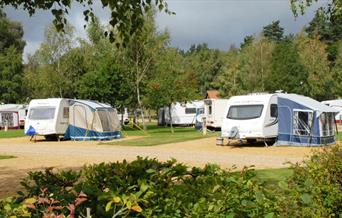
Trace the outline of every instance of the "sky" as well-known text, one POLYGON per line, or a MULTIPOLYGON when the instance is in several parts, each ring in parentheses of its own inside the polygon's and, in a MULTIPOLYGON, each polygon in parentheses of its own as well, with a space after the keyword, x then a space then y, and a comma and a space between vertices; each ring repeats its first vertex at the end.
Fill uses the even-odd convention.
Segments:
MULTIPOLYGON (((207 43, 210 48, 216 48, 222 50, 226 50, 233 44, 238 47, 246 35, 259 35, 263 26, 267 25, 276 20, 280 20, 280 24, 285 30, 285 34, 296 33, 302 30, 305 25, 309 23, 313 16, 316 9, 327 4, 329 0, 320 0, 307 10, 305 14, 296 18, 293 15, 290 8, 289 0, 166 0, 170 10, 176 13, 176 15, 170 15, 163 13, 158 13, 156 19, 157 24, 160 31, 167 29, 171 36, 171 46, 186 50, 193 44, 203 43, 207 43)), ((16 9, 6 6, 5 11, 10 19, 18 21, 23 24, 24 32, 24 39, 27 43, 24 52, 24 60, 27 60, 27 55, 33 53, 37 49, 44 38, 44 29, 52 20, 52 14, 48 11, 39 11, 31 17, 25 11, 16 9)), ((67 19, 75 28, 75 36, 85 38, 86 34, 83 25, 85 24, 83 14, 83 8, 79 5, 73 4, 67 19)), ((101 22, 105 24, 109 17, 109 12, 101 7, 99 1, 95 1, 94 13, 100 18, 101 22)))

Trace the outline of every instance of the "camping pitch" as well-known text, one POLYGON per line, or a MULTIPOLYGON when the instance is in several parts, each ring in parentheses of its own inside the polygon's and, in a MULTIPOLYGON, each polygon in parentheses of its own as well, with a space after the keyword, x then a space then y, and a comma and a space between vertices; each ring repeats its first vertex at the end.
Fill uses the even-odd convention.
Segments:
POLYGON ((295 94, 287 94, 277 93, 275 94, 253 94, 241 96, 235 96, 230 99, 228 105, 223 123, 222 133, 222 137, 226 137, 229 139, 241 139, 249 141, 275 141, 275 145, 308 146, 317 146, 335 143, 335 127, 334 117, 338 111, 319 102, 311 98, 295 94))
POLYGON ((108 140, 121 137, 121 128, 115 109, 108 105, 94 101, 84 100, 75 100, 59 98, 51 98, 47 99, 36 99, 31 101, 29 107, 28 116, 25 125, 25 133, 28 135, 41 135, 48 139, 59 138, 59 136, 64 136, 64 139, 81 140, 108 140))

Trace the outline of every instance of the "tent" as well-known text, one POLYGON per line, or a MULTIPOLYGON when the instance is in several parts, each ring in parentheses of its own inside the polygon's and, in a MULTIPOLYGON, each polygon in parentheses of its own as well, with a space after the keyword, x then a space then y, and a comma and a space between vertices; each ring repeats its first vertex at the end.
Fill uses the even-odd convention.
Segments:
POLYGON ((331 144, 335 144, 335 122, 334 117, 338 112, 338 111, 315 100, 308 97, 295 94, 284 94, 278 93, 278 138, 275 145, 311 146, 317 146, 331 144))
POLYGON ((81 100, 70 100, 69 115, 69 125, 64 136, 65 139, 80 140, 109 140, 119 138, 121 138, 121 126, 116 112, 114 108, 109 105, 101 103, 95 101, 81 100))

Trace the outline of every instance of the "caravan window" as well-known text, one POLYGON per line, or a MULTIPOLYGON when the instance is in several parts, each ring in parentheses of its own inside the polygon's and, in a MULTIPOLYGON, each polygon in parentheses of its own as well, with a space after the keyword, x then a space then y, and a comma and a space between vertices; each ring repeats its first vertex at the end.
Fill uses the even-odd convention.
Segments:
POLYGON ((270 116, 273 117, 277 118, 278 116, 278 109, 277 104, 271 104, 270 112, 270 116))
POLYGON ((293 130, 295 135, 302 135, 307 136, 311 134, 311 131, 313 119, 313 112, 311 111, 294 111, 293 120, 294 121, 294 125, 293 130))
POLYGON ((208 112, 210 116, 212 113, 212 105, 208 105, 210 106, 207 108, 209 108, 209 112, 208 112))
POLYGON ((63 118, 69 118, 69 107, 64 107, 63 110, 63 118))
POLYGON ((44 120, 53 119, 54 117, 55 111, 55 107, 41 107, 37 108, 31 108, 30 110, 29 119, 34 120, 44 120))
POLYGON ((185 108, 185 114, 196 114, 196 108, 185 108))
POLYGON ((232 119, 242 120, 247 119, 253 119, 258 118, 261 116, 263 109, 263 105, 237 105, 233 106, 230 106, 227 116, 227 118, 232 119))

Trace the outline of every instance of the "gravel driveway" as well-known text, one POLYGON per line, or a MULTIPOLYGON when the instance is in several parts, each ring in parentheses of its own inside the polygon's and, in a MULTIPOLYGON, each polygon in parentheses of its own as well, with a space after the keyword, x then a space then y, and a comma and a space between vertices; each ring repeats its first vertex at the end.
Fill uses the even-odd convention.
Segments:
POLYGON ((224 168, 229 168, 235 165, 239 168, 246 166, 254 165, 257 168, 276 168, 285 167, 284 163, 288 161, 293 162, 301 161, 311 153, 312 148, 290 147, 252 147, 230 146, 215 146, 215 137, 196 140, 178 143, 146 147, 133 147, 114 145, 99 145, 98 142, 75 142, 71 141, 57 142, 52 142, 40 141, 35 143, 30 141, 26 136, 21 138, 5 139, 0 139, 0 154, 15 155, 17 158, 12 159, 0 160, 0 198, 13 194, 13 190, 17 190, 19 182, 26 174, 29 170, 39 170, 47 167, 66 168, 77 168, 87 164, 97 163, 105 161, 111 161, 134 160, 137 156, 158 158, 160 160, 166 160, 173 158, 190 166, 202 166, 208 163, 213 163, 218 164, 224 168))

